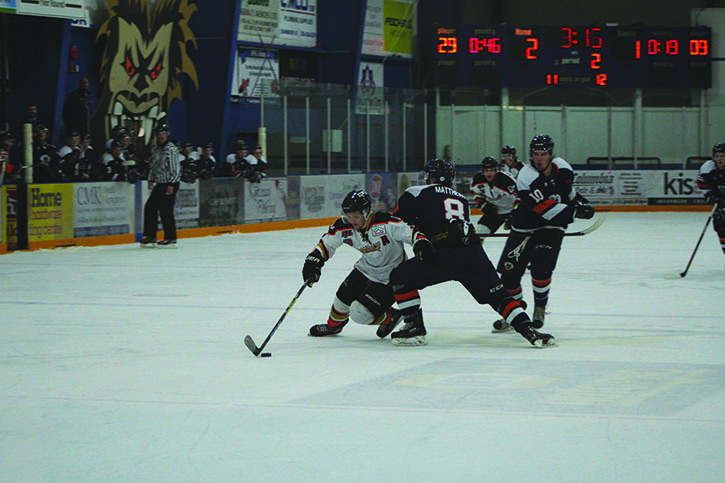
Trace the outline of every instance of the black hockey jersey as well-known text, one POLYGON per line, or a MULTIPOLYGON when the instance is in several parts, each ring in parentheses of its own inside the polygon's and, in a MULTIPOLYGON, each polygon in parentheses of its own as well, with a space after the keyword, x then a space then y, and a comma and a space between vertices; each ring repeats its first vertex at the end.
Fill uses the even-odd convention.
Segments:
POLYGON ((552 160, 551 165, 552 169, 550 176, 546 176, 530 165, 525 165, 517 177, 517 186, 519 203, 512 215, 511 224, 513 231, 532 232, 541 229, 555 229, 564 231, 574 218, 574 204, 577 194, 573 184, 574 176, 573 169, 564 159, 557 157, 552 160))
POLYGON ((398 204, 393 214, 414 226, 430 239, 435 239, 436 235, 448 232, 451 219, 470 221, 470 212, 467 198, 452 188, 436 184, 424 185, 408 187, 400 198, 398 204))
POLYGON ((696 181, 697 187, 706 194, 711 191, 715 191, 721 198, 725 193, 721 193, 718 188, 720 186, 725 186, 725 170, 718 169, 716 162, 713 160, 708 160, 700 168, 696 181))

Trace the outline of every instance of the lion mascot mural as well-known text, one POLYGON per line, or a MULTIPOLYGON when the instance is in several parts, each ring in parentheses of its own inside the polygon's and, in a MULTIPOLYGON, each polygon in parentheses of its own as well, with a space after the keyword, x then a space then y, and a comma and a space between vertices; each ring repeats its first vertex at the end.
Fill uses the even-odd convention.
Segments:
POLYGON ((93 117, 94 137, 98 142, 110 138, 112 129, 117 126, 134 129, 137 135, 136 144, 138 150, 146 151, 151 141, 154 126, 160 121, 165 120, 171 103, 174 99, 181 98, 182 88, 179 80, 180 74, 186 74, 198 90, 197 72, 187 52, 187 45, 192 44, 196 49, 196 39, 188 24, 191 16, 198 9, 187 0, 106 0, 110 16, 99 29, 97 41, 105 40, 101 63, 100 79, 103 90, 93 117))

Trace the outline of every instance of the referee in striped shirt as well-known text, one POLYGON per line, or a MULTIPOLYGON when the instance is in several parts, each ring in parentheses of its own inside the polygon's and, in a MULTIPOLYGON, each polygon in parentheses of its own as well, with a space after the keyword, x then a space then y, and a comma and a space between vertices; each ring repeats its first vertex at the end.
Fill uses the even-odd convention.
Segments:
POLYGON ((180 185, 181 167, 179 152, 175 144, 169 141, 170 128, 166 123, 160 123, 154 130, 156 137, 156 144, 152 151, 148 183, 148 187, 152 192, 144 207, 144 224, 143 237, 139 244, 144 247, 160 246, 167 247, 176 245, 177 241, 174 213, 175 198, 180 185), (164 239, 157 242, 156 238, 159 214, 164 232, 164 239))

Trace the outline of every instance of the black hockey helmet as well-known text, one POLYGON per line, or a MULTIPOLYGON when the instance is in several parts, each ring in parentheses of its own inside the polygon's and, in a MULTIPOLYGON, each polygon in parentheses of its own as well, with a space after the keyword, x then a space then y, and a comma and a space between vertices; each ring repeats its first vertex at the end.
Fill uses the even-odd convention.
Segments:
POLYGON ((452 187, 455 176, 455 170, 453 164, 449 161, 437 158, 435 158, 427 162, 423 170, 425 181, 431 181, 445 186, 452 187))
POLYGON ((207 142, 202 145, 202 149, 206 150, 207 149, 214 149, 214 144, 211 142, 207 142))
POLYGON ((530 143, 530 149, 529 153, 530 157, 533 157, 533 151, 548 151, 549 154, 553 154, 554 143, 550 135, 546 134, 540 134, 533 137, 530 143))
POLYGON ((505 145, 501 150, 501 154, 508 154, 515 158, 516 155, 516 148, 510 145, 505 145))
POLYGON ((233 148, 234 152, 238 152, 243 150, 247 151, 247 147, 245 142, 241 140, 237 140, 234 144, 233 148))
POLYGON ((352 212, 360 212, 366 219, 371 211, 371 200, 369 194, 363 190, 353 190, 346 195, 341 205, 343 215, 352 212))
POLYGON ((712 157, 714 158, 716 153, 725 153, 725 142, 720 142, 722 143, 717 143, 713 146, 712 151, 712 157))
POLYGON ((162 133, 170 134, 170 128, 167 123, 160 122, 162 123, 157 124, 154 130, 155 133, 162 133))
POLYGON ((481 168, 482 170, 489 169, 498 169, 499 164, 498 162, 494 157, 490 156, 485 156, 481 162, 481 168))

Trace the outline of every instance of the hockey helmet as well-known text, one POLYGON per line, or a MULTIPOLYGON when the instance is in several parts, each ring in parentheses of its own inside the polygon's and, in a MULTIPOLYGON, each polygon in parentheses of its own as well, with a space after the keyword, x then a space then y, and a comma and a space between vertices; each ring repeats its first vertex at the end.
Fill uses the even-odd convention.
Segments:
POLYGON ((498 162, 494 157, 490 156, 485 156, 481 162, 481 168, 482 170, 489 169, 493 169, 497 170, 498 168, 498 162))
POLYGON ((155 134, 162 133, 166 133, 167 135, 170 134, 170 128, 167 124, 162 122, 162 123, 157 124, 157 125, 154 130, 155 134))
POLYGON ((207 142, 202 145, 202 149, 206 150, 209 149, 213 150, 214 148, 214 146, 212 142, 207 142))
POLYGON ((530 143, 530 149, 529 154, 532 158, 534 151, 548 151, 549 154, 553 154, 554 143, 550 135, 546 134, 540 134, 533 137, 530 143))
POLYGON ((360 212, 366 219, 371 211, 371 199, 368 193, 363 190, 353 190, 346 195, 341 205, 343 214, 354 212, 360 212))
POLYGON ((237 140, 234 144, 233 148, 234 152, 239 152, 243 150, 246 151, 247 147, 245 142, 241 140, 237 140))
POLYGON ((725 153, 725 142, 720 142, 722 143, 717 143, 713 146, 712 151, 712 157, 715 158, 716 153, 725 153))
POLYGON ((448 187, 452 187, 455 176, 455 170, 453 164, 449 161, 437 158, 427 161, 422 174, 427 182, 431 181, 437 184, 440 184, 448 187))
POLYGON ((516 148, 510 145, 505 145, 501 150, 501 154, 508 154, 515 158, 516 155, 516 148))

